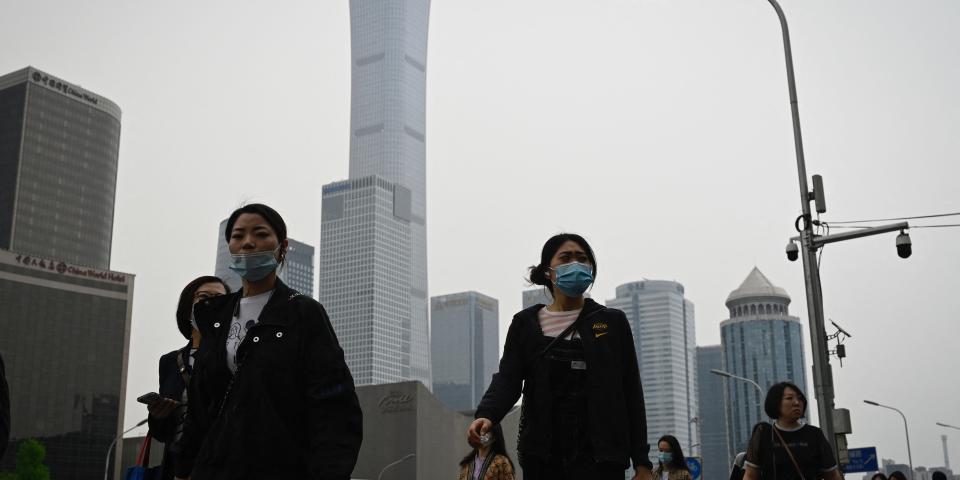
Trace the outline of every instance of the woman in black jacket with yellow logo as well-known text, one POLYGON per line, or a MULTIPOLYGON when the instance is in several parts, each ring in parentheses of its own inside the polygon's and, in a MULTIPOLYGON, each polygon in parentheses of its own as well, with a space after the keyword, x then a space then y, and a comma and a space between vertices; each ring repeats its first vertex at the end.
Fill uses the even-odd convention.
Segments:
POLYGON ((559 234, 548 240, 542 250, 540 263, 530 268, 530 282, 549 288, 554 300, 550 306, 537 305, 516 313, 509 328, 499 369, 476 411, 476 419, 468 429, 468 439, 475 443, 505 416, 523 393, 518 450, 519 459, 525 480, 590 478, 599 480, 623 478, 623 472, 632 462, 636 479, 647 480, 651 475, 644 403, 632 333, 625 315, 621 311, 604 307, 582 296, 596 277, 597 264, 593 251, 584 238, 574 234, 559 234))
POLYGON ((279 213, 262 204, 251 204, 234 211, 227 221, 225 235, 232 257, 231 268, 243 278, 243 291, 202 301, 194 309, 202 338, 188 392, 190 404, 177 467, 177 477, 198 480, 268 479, 283 478, 349 479, 357 459, 362 439, 362 417, 352 378, 327 315, 320 303, 287 287, 276 275, 276 269, 282 263, 287 249, 286 227, 279 213))

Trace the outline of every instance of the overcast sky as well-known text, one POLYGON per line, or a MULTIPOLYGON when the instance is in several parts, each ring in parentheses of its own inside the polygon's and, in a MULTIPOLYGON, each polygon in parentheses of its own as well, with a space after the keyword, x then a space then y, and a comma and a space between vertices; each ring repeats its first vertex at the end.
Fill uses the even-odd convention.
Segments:
MULTIPOLYGON (((786 261, 783 250, 800 207, 780 31, 774 11, 764 0, 488 0, 483 2, 433 1, 430 22, 427 100, 428 249, 431 296, 473 289, 500 299, 501 335, 520 304, 525 267, 537 261, 543 240, 560 231, 582 232, 598 251, 599 275, 592 296, 605 301, 619 284, 644 278, 680 281, 696 307, 698 344, 719 344, 719 323, 728 317, 724 301, 755 265, 793 296, 793 312, 806 320, 802 266, 786 261)), ((320 236, 320 185, 347 177, 350 79, 348 0, 266 2, 0 1, 0 74, 31 65, 114 100, 123 110, 112 268, 137 275, 125 425, 131 425, 146 414, 133 398, 156 387, 157 358, 183 343, 173 321, 177 294, 188 280, 214 270, 218 223, 243 201, 263 201, 283 213, 292 237, 316 246, 320 236)), ((782 0, 791 24, 808 172, 825 176, 828 222, 960 211, 960 135, 960 4, 954 0, 782 0)), ((903 427, 896 413, 862 404, 865 398, 900 407, 910 420, 915 465, 942 466, 941 433, 952 433, 951 455, 960 463, 960 432, 940 429, 934 422, 960 424, 960 324, 960 229, 913 229, 914 254, 908 261, 897 258, 892 234, 828 246, 823 256, 822 275, 827 315, 853 333, 844 367, 835 366, 837 405, 852 411, 851 447, 877 445, 881 457, 907 461, 903 427)))

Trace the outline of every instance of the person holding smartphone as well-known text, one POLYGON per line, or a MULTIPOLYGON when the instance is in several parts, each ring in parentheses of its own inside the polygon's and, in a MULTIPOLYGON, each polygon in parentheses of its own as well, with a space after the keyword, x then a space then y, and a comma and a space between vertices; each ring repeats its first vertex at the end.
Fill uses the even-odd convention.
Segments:
POLYGON ((621 479, 632 461, 635 480, 650 480, 651 473, 644 401, 633 337, 627 318, 622 311, 602 306, 583 295, 597 276, 597 262, 592 248, 581 235, 565 233, 550 238, 542 248, 539 264, 530 268, 530 282, 547 288, 554 298, 551 306, 537 305, 516 313, 509 328, 499 368, 476 410, 475 420, 468 429, 468 440, 474 444, 505 416, 523 393, 518 446, 518 457, 525 480, 556 479, 621 479))
POLYGON ((225 239, 232 257, 230 268, 242 277, 242 290, 233 294, 204 299, 195 306, 194 313, 202 338, 189 388, 190 404, 175 475, 193 480, 300 479, 348 480, 356 464, 363 433, 362 415, 351 374, 327 314, 320 303, 286 286, 276 275, 286 256, 288 245, 286 225, 277 211, 263 204, 249 204, 234 211, 226 222, 225 239))
POLYGON ((189 406, 187 389, 195 362, 195 356, 200 344, 201 337, 193 315, 193 306, 203 300, 230 293, 230 289, 222 279, 214 276, 201 276, 188 283, 180 293, 176 313, 177 327, 188 343, 183 347, 163 355, 159 361, 159 393, 155 395, 147 394, 137 400, 147 404, 149 413, 149 433, 151 437, 165 444, 162 465, 162 480, 169 480, 173 478, 185 416, 189 406))

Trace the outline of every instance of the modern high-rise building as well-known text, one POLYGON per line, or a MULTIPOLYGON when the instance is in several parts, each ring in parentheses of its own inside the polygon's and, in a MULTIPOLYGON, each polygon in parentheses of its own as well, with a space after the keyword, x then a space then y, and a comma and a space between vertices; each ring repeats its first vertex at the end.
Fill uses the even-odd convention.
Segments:
POLYGON ((356 329, 371 328, 370 338, 344 344, 345 354, 367 370, 359 375, 354 371, 358 385, 406 380, 418 380, 428 387, 431 383, 426 231, 425 104, 429 0, 351 0, 351 110, 349 180, 324 186, 323 212, 341 212, 335 228, 324 216, 321 229, 321 269, 324 273, 320 283, 319 297, 330 313, 335 326, 356 329), (376 270, 375 276, 389 275, 396 282, 391 291, 378 292, 372 282, 363 287, 374 292, 366 294, 345 288, 357 279, 348 275, 367 275, 375 266, 390 267, 388 271, 376 270), (365 249, 404 252, 405 258, 366 256, 350 259, 324 249, 324 245, 345 244, 357 251, 365 249), (363 208, 358 202, 374 203, 382 194, 390 198, 382 206, 395 210, 388 219, 379 215, 355 216, 353 209, 363 208), (393 340, 368 349, 373 333, 395 328, 393 340), (367 233, 392 229, 391 238, 367 237, 367 233), (352 272, 329 279, 329 269, 352 272), (369 185, 349 193, 337 189, 357 187, 365 182, 369 185), (397 361, 392 365, 378 366, 385 357, 397 361), (391 350, 381 356, 375 350, 391 350))
POLYGON ((710 372, 714 369, 723 370, 721 345, 697 347, 697 372, 699 412, 697 416, 700 438, 700 447, 696 451, 702 459, 702 478, 728 478, 732 465, 732 456, 727 445, 727 438, 724 402, 724 387, 722 378, 710 372))
POLYGON ((522 308, 525 309, 537 304, 549 305, 553 303, 553 298, 546 288, 541 286, 536 287, 522 292, 522 308))
POLYGON ((499 305, 497 299, 472 291, 441 296, 431 297, 431 356, 434 394, 451 410, 465 411, 475 409, 486 390, 493 375, 498 371, 499 351, 499 305))
POLYGON ((47 449, 45 463, 54 479, 81 480, 103 478, 108 445, 121 433, 125 399, 134 276, 7 250, 0 250, 0 352, 4 358, 11 395, 11 447, 0 461, 0 471, 13 471, 18 441, 31 438, 39 440, 47 449))
POLYGON ((645 400, 648 432, 652 457, 656 455, 657 440, 664 434, 675 435, 683 448, 689 450, 690 446, 699 443, 695 419, 698 407, 694 304, 684 296, 684 288, 680 283, 669 281, 646 280, 622 285, 616 288, 616 298, 608 301, 606 306, 623 310, 631 324, 638 359, 645 400))
MULTIPOLYGON (((314 297, 314 247, 288 237, 288 246, 284 263, 278 274, 279 278, 290 287, 305 295, 314 297)), ((238 290, 242 285, 240 277, 229 268, 231 261, 231 255, 224 235, 227 219, 224 219, 220 224, 218 232, 217 251, 215 270, 215 275, 225 281, 232 291, 238 290)))
POLYGON ((34 68, 29 67, 0 77, 0 248, 106 270, 110 265, 121 119, 120 107, 108 99, 34 68))
POLYGON ((740 287, 730 293, 726 302, 730 318, 721 322, 721 339, 723 351, 723 370, 755 381, 763 388, 763 393, 747 382, 726 379, 726 397, 728 444, 733 452, 745 451, 753 428, 758 422, 768 419, 763 409, 766 389, 781 381, 792 381, 807 393, 805 385, 805 364, 803 348, 803 329, 800 319, 789 315, 790 298, 786 291, 775 285, 755 266, 740 287))

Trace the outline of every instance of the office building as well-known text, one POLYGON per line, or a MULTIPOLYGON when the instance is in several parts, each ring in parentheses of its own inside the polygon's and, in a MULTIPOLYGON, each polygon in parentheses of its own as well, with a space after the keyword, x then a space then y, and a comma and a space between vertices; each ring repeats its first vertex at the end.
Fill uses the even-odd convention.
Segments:
POLYGON ((541 286, 536 286, 536 287, 522 292, 522 308, 525 309, 537 304, 549 305, 553 303, 552 295, 548 292, 546 288, 541 286))
POLYGON ((726 302, 730 318, 721 322, 721 339, 723 350, 724 371, 756 381, 764 390, 759 391, 749 383, 729 379, 725 380, 726 385, 728 442, 733 452, 745 451, 752 429, 756 423, 767 419, 763 406, 766 390, 772 385, 781 381, 791 381, 808 393, 805 382, 805 362, 803 348, 803 329, 799 318, 789 315, 790 296, 783 289, 774 285, 756 266, 740 286, 729 295, 726 302))
POLYGON ((71 480, 103 478, 106 452, 111 441, 121 433, 124 411, 134 277, 129 274, 97 269, 52 259, 0 249, 0 351, 3 355, 11 394, 11 447, 0 461, 0 471, 13 471, 17 441, 32 438, 39 440, 47 449, 45 464, 49 467, 51 478, 71 480))
POLYGON ((699 412, 697 416, 700 438, 700 447, 692 450, 689 455, 699 454, 702 460, 703 478, 726 478, 729 474, 732 464, 733 457, 727 445, 723 382, 721 377, 711 373, 712 369, 722 370, 722 345, 697 347, 697 372, 699 412))
MULTIPOLYGON (((288 237, 288 245, 284 263, 278 274, 279 278, 290 287, 305 295, 314 297, 314 247, 288 237)), ((218 232, 217 251, 215 270, 215 275, 225 281, 233 292, 241 288, 242 282, 239 276, 229 268, 231 261, 231 255, 224 235, 227 219, 224 219, 220 224, 218 232)))
POLYGON ((417 379, 429 388, 431 377, 427 266, 426 223, 425 112, 427 43, 429 0, 351 0, 351 108, 349 180, 324 186, 323 212, 343 212, 338 220, 322 220, 320 256, 323 274, 318 295, 333 318, 366 318, 358 324, 346 323, 350 329, 372 329, 360 343, 344 343, 345 354, 364 369, 356 378, 359 385, 417 379), (392 259, 374 255, 348 259, 326 249, 324 245, 336 245, 357 251, 373 248, 375 242, 379 253, 389 250, 404 253, 404 258, 392 259), (390 291, 377 291, 379 283, 367 282, 360 293, 346 288, 359 276, 374 275, 374 265, 392 267, 389 271, 375 271, 376 276, 390 276, 390 291), (394 209, 389 219, 380 215, 354 216, 354 209, 365 208, 356 203, 361 195, 371 206, 380 195, 385 201, 380 206, 394 209), (391 340, 385 343, 373 339, 372 335, 382 335, 384 329, 392 329, 391 340), (390 229, 389 240, 365 235, 390 229), (365 182, 369 185, 349 194, 332 190, 357 187, 365 182), (347 273, 329 278, 329 269, 347 273), (388 302, 389 308, 385 310, 377 299, 388 302), (329 221, 340 222, 336 228, 329 221))
POLYGON ((434 394, 451 410, 464 411, 475 409, 486 390, 493 375, 498 370, 499 354, 499 305, 496 299, 474 292, 463 292, 431 298, 431 356, 434 394))
POLYGON ((622 285, 616 288, 616 298, 608 301, 606 306, 623 310, 630 322, 639 364, 646 408, 648 433, 651 446, 651 458, 655 458, 657 441, 660 436, 667 434, 675 435, 684 449, 699 443, 695 419, 698 407, 694 304, 684 296, 684 288, 680 283, 669 281, 646 280, 622 285))
POLYGON ((34 68, 29 67, 0 77, 0 249, 16 251, 26 255, 48 258, 103 270, 109 268, 118 164, 121 112, 118 106, 106 98, 34 68))

